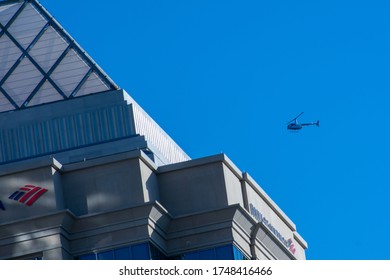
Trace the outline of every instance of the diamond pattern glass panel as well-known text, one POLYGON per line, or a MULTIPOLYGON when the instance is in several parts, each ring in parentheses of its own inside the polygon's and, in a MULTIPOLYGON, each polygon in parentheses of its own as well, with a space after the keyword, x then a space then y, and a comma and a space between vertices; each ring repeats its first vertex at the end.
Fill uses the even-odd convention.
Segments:
POLYGON ((83 85, 79 90, 76 95, 76 96, 80 96, 103 91, 109 90, 109 89, 98 77, 95 73, 92 73, 88 78, 83 85))
POLYGON ((41 66, 44 71, 48 72, 53 65, 61 55, 68 45, 62 37, 51 27, 49 27, 38 41, 30 51, 29 53, 36 62, 41 66))
POLYGON ((74 50, 68 51, 68 53, 52 74, 51 77, 57 84, 66 95, 69 96, 79 83, 85 75, 88 72, 89 68, 83 60, 78 56, 74 50))
POLYGON ((27 106, 31 106, 61 100, 63 99, 61 95, 57 92, 50 82, 46 81, 34 96, 33 98, 27 106))
POLYGON ((65 31, 56 21, 47 21, 53 17, 35 0, 14 1, 0 2, 0 29, 0 112, 17 109, 21 107, 30 106, 61 100, 67 97, 80 96, 119 88, 115 84, 95 63, 65 31))
POLYGON ((28 97, 41 80, 43 76, 30 61, 28 58, 24 58, 15 70, 11 75, 5 82, 3 85, 3 89, 7 92, 18 105, 19 106, 23 105, 23 104, 28 97))
POLYGON ((20 56, 21 52, 14 44, 5 33, 0 39, 0 81, 1 81, 9 70, 14 64, 20 56))
POLYGON ((13 4, 12 4, 4 6, 0 6, 0 22, 4 27, 12 17, 20 7, 21 7, 22 3, 15 3, 13 4))
POLYGON ((1 92, 0 94, 0 112, 11 110, 15 109, 9 102, 1 92))
POLYGON ((46 23, 46 21, 31 4, 28 4, 20 15, 16 19, 14 23, 10 26, 9 31, 22 46, 22 47, 26 49, 46 23))

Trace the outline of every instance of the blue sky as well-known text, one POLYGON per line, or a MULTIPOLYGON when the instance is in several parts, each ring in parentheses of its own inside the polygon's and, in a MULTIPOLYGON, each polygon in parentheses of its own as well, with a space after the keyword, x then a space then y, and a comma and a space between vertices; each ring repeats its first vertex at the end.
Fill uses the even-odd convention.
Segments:
POLYGON ((390 244, 387 240, 390 232, 390 174, 390 139, 389 126, 390 82, 390 1, 328 1, 186 0, 161 0, 125 1, 77 0, 57 1, 41 0, 41 2, 120 87, 130 93, 137 101, 193 159, 223 152, 242 170, 248 172, 296 224, 298 231, 309 244, 307 259, 390 259, 390 244), (307 127, 298 133, 291 133, 286 130, 286 123, 301 112, 305 112, 299 119, 304 122, 321 120, 321 127, 307 127))

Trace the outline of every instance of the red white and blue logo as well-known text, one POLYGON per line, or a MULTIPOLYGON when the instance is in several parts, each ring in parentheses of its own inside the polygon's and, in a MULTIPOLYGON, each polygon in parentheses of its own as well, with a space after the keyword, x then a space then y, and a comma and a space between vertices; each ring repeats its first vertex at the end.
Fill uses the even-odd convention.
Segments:
POLYGON ((30 206, 35 202, 46 192, 47 192, 47 189, 32 185, 24 185, 26 186, 20 188, 19 190, 14 192, 9 198, 10 199, 14 200, 27 205, 28 206, 30 206))

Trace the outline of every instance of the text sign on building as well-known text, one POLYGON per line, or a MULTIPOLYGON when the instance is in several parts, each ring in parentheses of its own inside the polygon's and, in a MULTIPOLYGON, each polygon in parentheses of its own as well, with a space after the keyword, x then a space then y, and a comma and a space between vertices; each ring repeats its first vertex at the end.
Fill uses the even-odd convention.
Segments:
POLYGON ((291 253, 295 254, 296 250, 293 242, 291 238, 287 239, 271 224, 255 206, 254 207, 252 203, 250 205, 250 212, 253 217, 259 222, 260 222, 268 228, 281 242, 287 248, 288 248, 291 253))

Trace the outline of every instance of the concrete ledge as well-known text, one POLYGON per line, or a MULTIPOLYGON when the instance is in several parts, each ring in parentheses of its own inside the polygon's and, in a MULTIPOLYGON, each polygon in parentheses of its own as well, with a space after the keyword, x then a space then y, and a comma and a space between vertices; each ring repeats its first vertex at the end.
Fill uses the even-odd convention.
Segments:
POLYGON ((305 250, 308 249, 308 245, 306 241, 303 239, 304 238, 300 236, 298 232, 295 231, 293 234, 294 236, 294 238, 305 250))
POLYGON ((120 161, 138 158, 144 162, 148 167, 155 171, 157 170, 157 167, 153 161, 141 150, 133 150, 131 151, 125 152, 112 155, 89 159, 85 159, 85 161, 64 165, 62 172, 66 172, 88 168, 100 165, 102 165, 120 161))
POLYGON ((52 156, 42 156, 44 157, 39 157, 37 158, 20 161, 10 163, 1 165, 0 176, 10 175, 24 171, 36 169, 44 167, 52 167, 60 171, 62 168, 62 164, 52 156))
POLYGON ((218 154, 210 156, 209 156, 178 163, 161 166, 157 169, 159 173, 164 173, 176 171, 180 169, 184 169, 189 168, 201 166, 219 162, 223 162, 239 179, 242 179, 242 173, 234 164, 225 154, 218 154))

